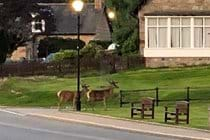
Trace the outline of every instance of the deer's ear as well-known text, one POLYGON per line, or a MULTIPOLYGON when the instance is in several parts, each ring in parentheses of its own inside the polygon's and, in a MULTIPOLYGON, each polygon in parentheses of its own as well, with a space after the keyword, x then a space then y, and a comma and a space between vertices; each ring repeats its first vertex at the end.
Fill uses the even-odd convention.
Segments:
POLYGON ((83 87, 87 87, 85 88, 91 87, 89 85, 85 84, 83 84, 83 87))

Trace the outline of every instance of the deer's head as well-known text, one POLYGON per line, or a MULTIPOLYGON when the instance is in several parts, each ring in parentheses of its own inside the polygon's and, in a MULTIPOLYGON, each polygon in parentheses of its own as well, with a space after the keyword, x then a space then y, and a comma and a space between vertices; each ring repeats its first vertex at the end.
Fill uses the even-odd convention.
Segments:
POLYGON ((81 87, 82 85, 82 89, 85 93, 86 92, 88 91, 90 86, 86 84, 82 84, 81 87))

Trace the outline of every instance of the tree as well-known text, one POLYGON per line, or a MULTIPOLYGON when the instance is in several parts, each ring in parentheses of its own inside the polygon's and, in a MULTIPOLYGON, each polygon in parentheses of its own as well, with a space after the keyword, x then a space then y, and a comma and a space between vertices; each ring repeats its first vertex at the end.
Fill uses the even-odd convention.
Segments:
POLYGON ((46 23, 46 27, 50 30, 46 30, 46 33, 50 33, 49 32, 54 30, 55 29, 54 22, 54 17, 52 11, 49 7, 45 6, 39 6, 36 2, 36 0, 2 0, 3 4, 0 9, 0 27, 1 29, 7 37, 7 41, 8 47, 6 54, 4 55, 5 57, 7 53, 9 53, 13 52, 16 48, 22 45, 26 42, 30 40, 31 40, 32 36, 31 29, 31 24, 32 18, 31 13, 36 13, 40 16, 37 16, 36 21, 39 18, 45 19, 46 23))
POLYGON ((7 38, 3 31, 1 29, 0 34, 0 46, 1 44, 0 51, 0 64, 4 63, 6 59, 6 55, 8 51, 8 44, 9 46, 7 39, 7 38))
POLYGON ((115 0, 107 0, 106 3, 107 7, 110 8, 115 9, 116 13, 116 18, 113 22, 113 30, 114 28, 113 36, 112 36, 114 41, 120 45, 121 52, 124 54, 128 54, 138 52, 138 23, 137 19, 132 16, 131 14, 137 6, 139 2, 139 0, 121 0, 120 2, 115 0))

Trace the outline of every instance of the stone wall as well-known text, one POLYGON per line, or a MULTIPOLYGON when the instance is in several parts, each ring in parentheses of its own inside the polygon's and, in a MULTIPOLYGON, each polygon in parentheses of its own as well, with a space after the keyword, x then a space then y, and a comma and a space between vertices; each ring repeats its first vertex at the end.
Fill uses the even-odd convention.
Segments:
POLYGON ((200 58, 186 57, 175 57, 167 58, 169 57, 165 58, 155 58, 151 57, 149 58, 145 58, 145 66, 150 68, 165 67, 181 67, 190 66, 205 65, 210 64, 210 58, 204 57, 200 58))

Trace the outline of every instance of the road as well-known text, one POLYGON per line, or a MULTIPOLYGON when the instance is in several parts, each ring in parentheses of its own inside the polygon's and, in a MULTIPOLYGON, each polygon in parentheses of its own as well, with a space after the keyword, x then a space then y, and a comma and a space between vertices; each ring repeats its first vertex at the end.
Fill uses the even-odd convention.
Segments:
POLYGON ((29 116, 25 116, 20 114, 18 115, 0 111, 0 139, 3 140, 176 140, 171 138, 166 137, 162 137, 147 135, 139 133, 134 133, 123 131, 102 128, 91 126, 59 121, 51 120, 40 118, 29 116))

